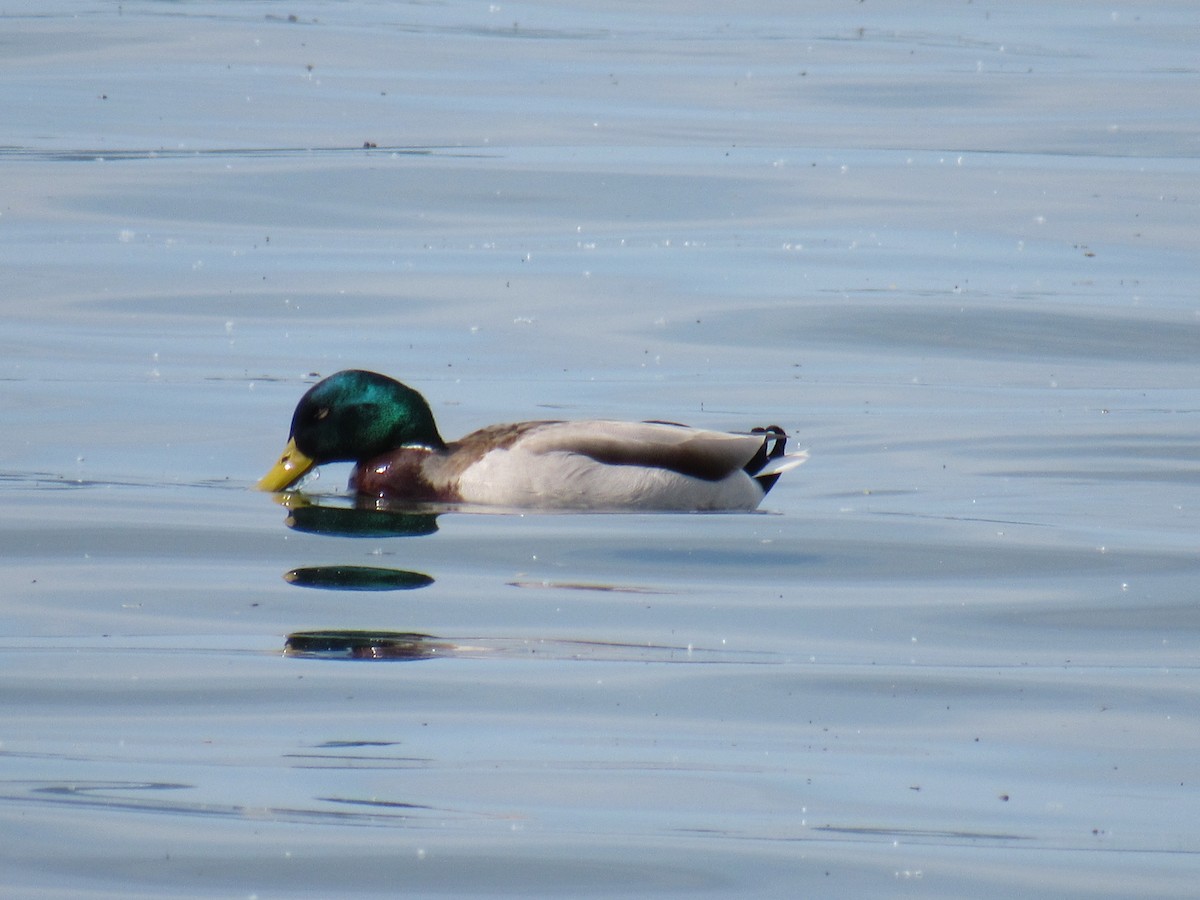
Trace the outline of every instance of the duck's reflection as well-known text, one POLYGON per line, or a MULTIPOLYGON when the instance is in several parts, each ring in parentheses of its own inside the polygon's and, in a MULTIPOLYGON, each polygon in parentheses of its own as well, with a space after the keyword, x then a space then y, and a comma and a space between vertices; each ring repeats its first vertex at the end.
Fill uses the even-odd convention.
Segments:
POLYGON ((440 637, 423 633, 332 629, 292 633, 286 637, 284 655, 290 657, 331 660, 379 660, 408 661, 432 659, 519 659, 523 660, 641 662, 695 665, 731 664, 742 665, 779 665, 788 659, 772 651, 713 649, 695 647, 536 637, 440 637))
POLYGON ((435 582, 432 577, 419 572, 387 568, 350 565, 327 565, 295 568, 284 574, 284 579, 290 583, 298 586, 322 589, 348 591, 382 591, 409 590, 425 587, 435 582))
POLYGON ((335 631, 299 632, 288 635, 285 642, 284 656, 323 659, 415 661, 453 654, 459 649, 458 645, 422 633, 339 630, 335 631))
POLYGON ((433 512, 379 508, 373 499, 358 500, 355 506, 322 505, 301 494, 282 494, 279 502, 289 510, 285 521, 287 527, 303 532, 328 536, 353 537, 390 537, 431 535, 437 532, 437 514, 433 512))
MULTIPOLYGON (((358 499, 354 506, 323 504, 300 492, 278 494, 277 501, 289 511, 284 524, 294 530, 323 536, 365 538, 424 536, 437 532, 437 514, 433 511, 384 509, 369 499, 358 499)), ((283 578, 296 586, 339 591, 391 591, 423 588, 433 583, 434 579, 424 573, 399 569, 344 564, 297 567, 285 573, 283 578)))

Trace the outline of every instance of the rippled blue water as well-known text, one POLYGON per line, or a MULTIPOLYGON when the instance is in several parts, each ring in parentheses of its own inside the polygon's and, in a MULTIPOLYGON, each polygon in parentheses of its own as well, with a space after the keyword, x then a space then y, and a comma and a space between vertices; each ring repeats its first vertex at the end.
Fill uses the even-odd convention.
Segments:
MULTIPOLYGON (((1192 896, 1200 869, 1199 716, 1200 280, 1194 242, 1200 183, 1194 103, 1197 27, 1189 4, 757 4, 749 14, 718 5, 125 2, 118 7, 62 2, 0 14, 3 23, 0 437, 0 885, 17 897, 440 895, 1192 896), (351 366, 388 371, 428 395, 446 435, 525 416, 661 418, 732 429, 778 421, 813 455, 752 515, 442 515, 405 535, 329 533, 249 488, 279 451, 295 401, 315 376, 351 366), (283 653, 289 635, 333 630, 423 634, 372 660, 283 653), (395 569, 398 590, 343 590, 285 581, 292 570, 348 566, 395 569)), ((347 469, 330 465, 315 486, 320 503, 336 507, 347 469)))

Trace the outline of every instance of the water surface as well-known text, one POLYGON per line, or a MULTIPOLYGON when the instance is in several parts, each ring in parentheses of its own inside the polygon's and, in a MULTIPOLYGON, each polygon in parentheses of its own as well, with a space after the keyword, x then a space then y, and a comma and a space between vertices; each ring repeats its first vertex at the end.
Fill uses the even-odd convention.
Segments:
POLYGON ((508 895, 1191 896, 1200 870, 1196 696, 1200 688, 1198 354, 1196 27, 1190 5, 1001 4, 760 4, 749 14, 715 6, 594 4, 210 3, 67 4, 4 14, 3 259, 0 476, 1 881, 12 894, 47 897, 508 895), (312 486, 316 507, 287 509, 249 488, 279 452, 295 400, 316 377, 350 366, 384 370, 426 393, 446 435, 526 416, 660 418, 731 430, 778 422, 813 454, 750 515, 441 515, 382 520, 351 514, 337 465, 312 486), (346 642, 296 650, 314 632, 346 642))

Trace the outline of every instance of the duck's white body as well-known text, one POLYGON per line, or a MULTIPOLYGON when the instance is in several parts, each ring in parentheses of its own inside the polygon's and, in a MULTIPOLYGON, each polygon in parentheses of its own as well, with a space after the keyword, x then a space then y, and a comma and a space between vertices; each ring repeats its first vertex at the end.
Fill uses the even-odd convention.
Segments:
POLYGON ((418 446, 402 448, 358 466, 352 483, 360 493, 403 499, 424 499, 515 508, 678 511, 751 510, 758 506, 778 475, 805 462, 806 452, 783 455, 781 442, 769 456, 766 445, 782 439, 782 432, 733 434, 662 423, 593 420, 569 422, 532 422, 495 426, 471 434, 441 450, 418 446))

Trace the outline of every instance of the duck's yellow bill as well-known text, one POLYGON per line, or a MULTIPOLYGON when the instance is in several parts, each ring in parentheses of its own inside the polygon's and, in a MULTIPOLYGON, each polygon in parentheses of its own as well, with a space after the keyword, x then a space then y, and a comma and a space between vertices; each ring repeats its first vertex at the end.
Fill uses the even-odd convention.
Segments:
POLYGON ((297 449, 294 439, 291 439, 278 460, 270 470, 256 485, 258 489, 271 492, 283 491, 302 477, 315 466, 316 462, 297 449))

